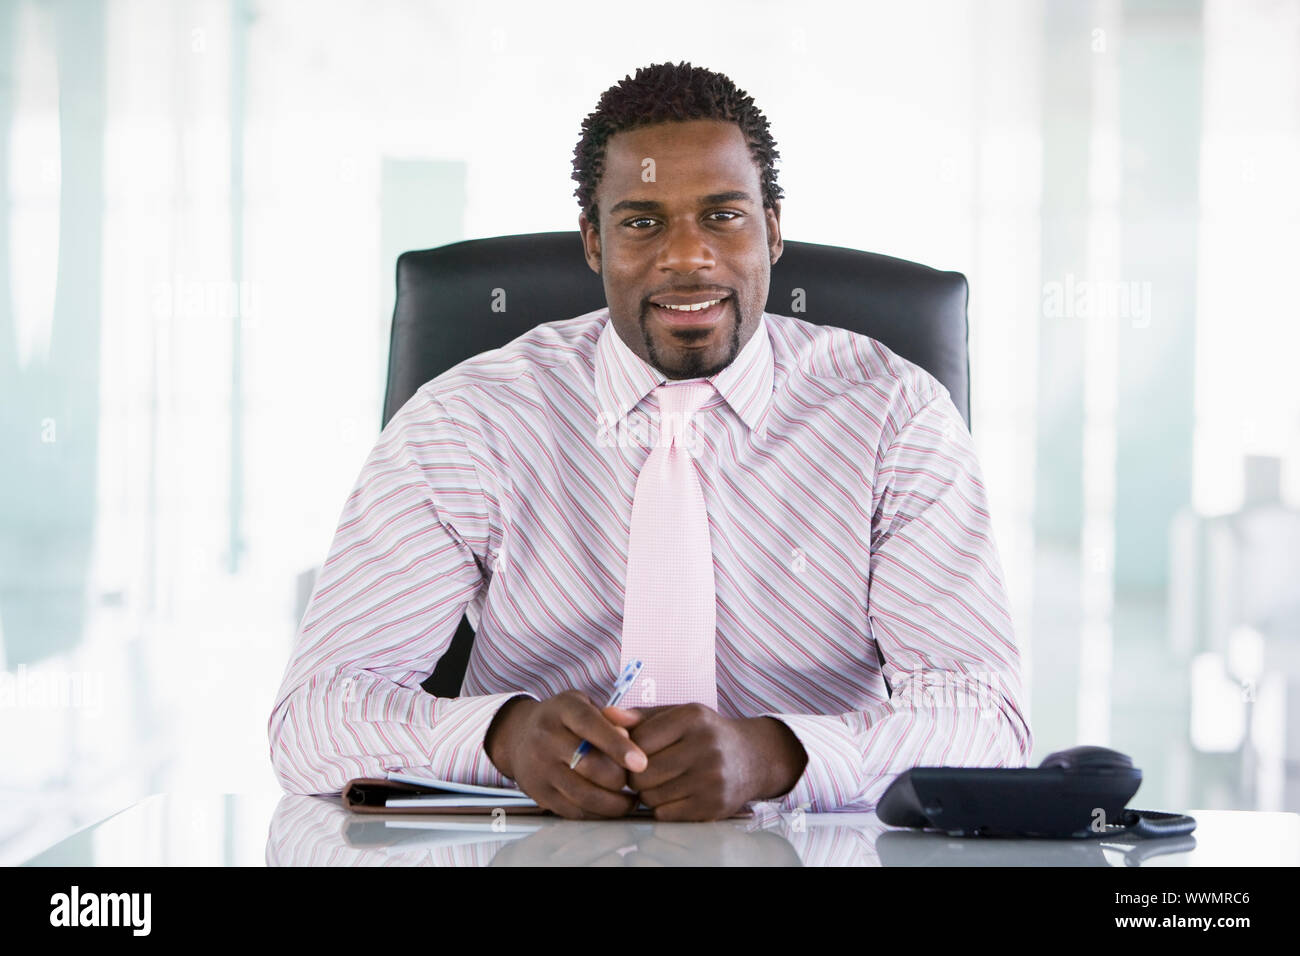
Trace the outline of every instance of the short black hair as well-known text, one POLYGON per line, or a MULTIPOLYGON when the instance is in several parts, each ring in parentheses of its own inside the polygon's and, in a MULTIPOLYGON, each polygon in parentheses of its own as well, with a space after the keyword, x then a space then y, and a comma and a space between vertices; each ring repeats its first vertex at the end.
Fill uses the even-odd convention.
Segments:
POLYGON ((785 195, 776 181, 774 162, 779 156, 767 119, 748 95, 724 75, 685 62, 656 64, 638 69, 634 77, 627 77, 603 93, 595 110, 583 121, 581 138, 575 149, 572 178, 579 183, 574 193, 581 208, 598 233, 600 227, 594 194, 603 174, 606 146, 611 136, 622 131, 667 122, 709 118, 738 123, 759 170, 764 208, 771 208, 785 195))

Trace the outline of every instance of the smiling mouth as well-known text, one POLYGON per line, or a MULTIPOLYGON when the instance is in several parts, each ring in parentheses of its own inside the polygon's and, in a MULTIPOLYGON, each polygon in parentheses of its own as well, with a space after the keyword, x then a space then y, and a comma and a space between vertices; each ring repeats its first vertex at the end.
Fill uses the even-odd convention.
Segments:
POLYGON ((676 328, 695 328, 711 326, 718 322, 725 313, 730 296, 726 296, 695 305, 674 307, 651 303, 650 308, 663 324, 676 328))

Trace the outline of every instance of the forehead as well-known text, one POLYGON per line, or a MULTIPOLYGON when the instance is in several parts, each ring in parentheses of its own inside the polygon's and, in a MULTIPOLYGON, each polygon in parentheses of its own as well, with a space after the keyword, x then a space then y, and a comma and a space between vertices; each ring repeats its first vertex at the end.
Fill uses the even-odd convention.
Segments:
POLYGON ((737 123, 714 120, 692 120, 658 124, 620 132, 611 137, 607 145, 603 174, 598 190, 601 208, 605 208, 635 193, 641 198, 666 200, 668 196, 684 192, 697 193, 747 189, 758 201, 759 171, 737 123), (650 166, 645 160, 653 160, 654 181, 645 181, 642 172, 650 166))

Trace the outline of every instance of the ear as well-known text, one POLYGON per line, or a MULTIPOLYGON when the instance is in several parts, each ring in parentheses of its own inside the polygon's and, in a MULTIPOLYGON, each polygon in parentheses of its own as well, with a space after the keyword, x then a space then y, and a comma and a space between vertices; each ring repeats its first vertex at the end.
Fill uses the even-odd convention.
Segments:
POLYGON ((589 221, 585 213, 579 215, 579 228, 582 238, 584 249, 584 255, 590 268, 599 275, 601 274, 601 253, 600 236, 594 225, 589 221))
POLYGON ((772 208, 765 209, 766 217, 767 235, 769 248, 770 264, 775 265, 783 251, 783 242, 780 229, 780 216, 781 204, 777 200, 772 208))

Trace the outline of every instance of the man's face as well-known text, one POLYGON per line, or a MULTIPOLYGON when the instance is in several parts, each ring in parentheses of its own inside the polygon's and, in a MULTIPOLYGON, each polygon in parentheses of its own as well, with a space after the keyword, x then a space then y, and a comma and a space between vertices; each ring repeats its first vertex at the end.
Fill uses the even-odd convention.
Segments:
POLYGON ((584 213, 579 220, 588 264, 602 277, 612 322, 621 339, 633 352, 673 380, 711 376, 728 366, 754 333, 767 300, 771 267, 782 253, 778 209, 763 209, 759 171, 738 125, 712 119, 665 123, 617 133, 607 143, 604 171, 595 196, 600 218, 599 234, 584 213), (717 299, 722 301, 701 311, 673 310, 667 306, 696 304, 717 299), (642 181, 646 170, 653 170, 653 181, 642 181))

